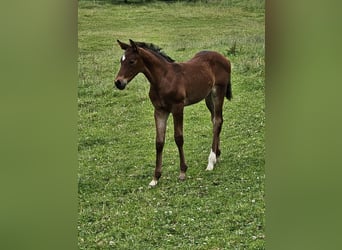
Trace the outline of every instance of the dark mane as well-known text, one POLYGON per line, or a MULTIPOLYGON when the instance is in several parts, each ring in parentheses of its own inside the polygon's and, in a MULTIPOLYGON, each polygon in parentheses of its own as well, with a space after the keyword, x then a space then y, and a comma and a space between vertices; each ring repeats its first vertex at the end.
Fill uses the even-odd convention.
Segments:
POLYGON ((135 42, 135 44, 139 47, 149 50, 155 54, 160 56, 169 62, 175 62, 175 60, 174 60, 167 55, 162 51, 162 48, 158 47, 158 46, 151 43, 139 42, 135 42))

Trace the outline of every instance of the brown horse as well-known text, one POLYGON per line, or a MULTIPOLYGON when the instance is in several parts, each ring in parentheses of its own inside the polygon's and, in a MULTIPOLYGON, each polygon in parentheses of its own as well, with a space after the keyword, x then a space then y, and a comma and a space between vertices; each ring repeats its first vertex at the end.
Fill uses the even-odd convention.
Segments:
POLYGON ((131 44, 126 44, 117 40, 121 48, 125 51, 121 59, 121 67, 115 80, 115 84, 118 89, 123 90, 130 81, 139 73, 143 73, 150 82, 150 87, 149 96, 154 108, 154 114, 156 130, 156 165, 153 179, 149 185, 154 187, 161 176, 162 164, 162 153, 164 145, 167 120, 171 112, 174 122, 174 139, 178 148, 180 160, 180 172, 179 179, 184 181, 187 168, 183 150, 183 111, 185 106, 193 104, 205 99, 206 105, 210 111, 213 125, 213 140, 206 170, 213 170, 215 164, 221 153, 219 147, 220 140, 219 137, 223 121, 222 114, 222 109, 225 95, 230 100, 232 96, 230 77, 231 71, 230 61, 217 52, 207 51, 202 51, 198 53, 189 61, 182 63, 177 63, 161 51, 161 49, 155 45, 129 40, 131 44))

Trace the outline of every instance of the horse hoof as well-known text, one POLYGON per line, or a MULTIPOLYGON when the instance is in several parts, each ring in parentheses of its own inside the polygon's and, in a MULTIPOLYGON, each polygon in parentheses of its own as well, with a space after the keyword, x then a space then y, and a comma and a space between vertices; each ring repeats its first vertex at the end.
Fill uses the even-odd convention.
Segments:
POLYGON ((206 169, 208 171, 212 171, 214 168, 214 166, 210 164, 209 164, 206 169))
POLYGON ((186 177, 185 173, 180 173, 179 178, 180 181, 183 181, 187 178, 186 177))
POLYGON ((150 187, 155 187, 157 185, 158 181, 153 179, 149 184, 150 187))

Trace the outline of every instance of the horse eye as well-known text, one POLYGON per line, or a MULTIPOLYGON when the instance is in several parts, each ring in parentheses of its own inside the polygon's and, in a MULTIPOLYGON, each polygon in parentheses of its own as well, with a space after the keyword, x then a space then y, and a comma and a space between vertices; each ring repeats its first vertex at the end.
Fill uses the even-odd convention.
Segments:
POLYGON ((130 59, 129 64, 133 65, 135 62, 135 60, 131 60, 130 59))

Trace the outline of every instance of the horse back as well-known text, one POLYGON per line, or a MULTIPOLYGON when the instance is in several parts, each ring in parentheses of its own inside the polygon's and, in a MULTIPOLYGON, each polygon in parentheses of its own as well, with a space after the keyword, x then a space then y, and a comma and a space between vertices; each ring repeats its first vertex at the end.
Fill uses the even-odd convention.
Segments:
POLYGON ((202 61, 202 62, 206 62, 208 63, 210 67, 214 68, 216 67, 220 69, 218 70, 223 70, 227 72, 228 73, 230 73, 231 69, 230 62, 229 60, 219 53, 214 51, 200 51, 191 59, 189 61, 190 63, 194 63, 202 61))
POLYGON ((196 64, 200 71, 204 72, 208 72, 211 76, 213 78, 214 84, 224 85, 230 82, 231 66, 230 61, 222 55, 220 53, 213 51, 203 51, 199 52, 191 59, 185 64, 187 64, 191 67, 192 64, 194 68, 196 64))

